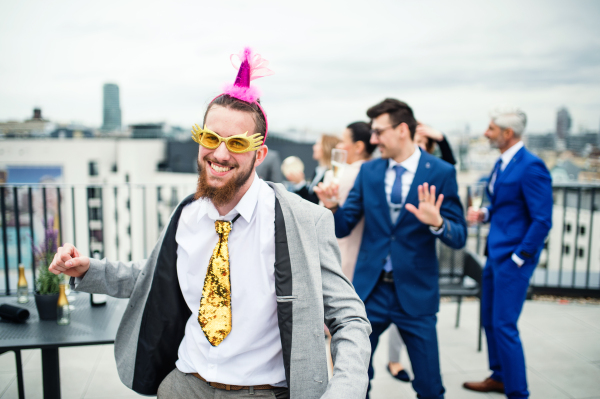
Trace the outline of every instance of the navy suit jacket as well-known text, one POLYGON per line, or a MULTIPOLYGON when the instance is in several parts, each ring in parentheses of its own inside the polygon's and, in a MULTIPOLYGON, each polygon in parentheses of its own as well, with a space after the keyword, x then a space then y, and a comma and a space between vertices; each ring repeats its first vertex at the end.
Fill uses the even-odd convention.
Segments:
POLYGON ((418 185, 426 182, 436 186, 436 194, 444 194, 441 212, 444 222, 443 234, 437 236, 430 231, 429 226, 422 223, 411 213, 403 208, 395 225, 391 222, 390 211, 386 197, 384 180, 388 163, 388 159, 378 159, 363 164, 343 207, 338 208, 334 215, 336 236, 340 238, 348 235, 364 214, 365 220, 363 236, 354 274, 353 283, 361 300, 365 301, 373 290, 379 279, 389 253, 391 257, 397 296, 402 307, 409 315, 418 316, 435 314, 439 308, 438 262, 436 254, 435 240, 438 236, 445 244, 457 249, 462 248, 466 241, 466 224, 461 203, 458 194, 455 170, 453 166, 421 150, 421 156, 416 173, 405 203, 411 203, 418 207, 418 185))
POLYGON ((488 256, 498 262, 506 261, 514 253, 519 257, 527 262, 537 263, 547 235, 552 225, 552 214, 553 202, 551 176, 542 160, 531 153, 524 146, 515 155, 494 183, 494 194, 488 192, 491 202, 488 209, 491 225, 487 243, 488 256))

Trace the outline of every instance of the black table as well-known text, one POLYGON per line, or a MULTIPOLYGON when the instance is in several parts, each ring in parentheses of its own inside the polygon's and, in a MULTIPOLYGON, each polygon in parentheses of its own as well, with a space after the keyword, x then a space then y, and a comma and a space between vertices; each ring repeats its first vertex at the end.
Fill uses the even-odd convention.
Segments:
POLYGON ((127 305, 127 299, 108 298, 106 306, 91 307, 89 294, 81 293, 72 293, 69 297, 73 298, 70 302, 74 307, 71 313, 71 323, 66 326, 58 326, 55 320, 48 321, 39 319, 33 295, 27 304, 17 304, 15 296, 0 296, 0 304, 7 303, 26 308, 30 311, 30 316, 26 323, 19 324, 0 319, 0 353, 8 351, 14 351, 16 356, 17 369, 20 399, 24 398, 20 351, 24 349, 41 349, 42 359, 43 390, 45 399, 60 399, 59 347, 93 345, 114 343, 115 336, 121 319, 127 305))

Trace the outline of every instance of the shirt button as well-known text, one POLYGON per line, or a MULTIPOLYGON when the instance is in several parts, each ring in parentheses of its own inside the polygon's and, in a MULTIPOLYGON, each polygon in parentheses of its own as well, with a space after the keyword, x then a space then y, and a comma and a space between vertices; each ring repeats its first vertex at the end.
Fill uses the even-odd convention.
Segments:
POLYGON ((209 364, 209 369, 211 369, 211 370, 215 368, 215 364, 209 364))
POLYGON ((396 237, 394 236, 396 235, 392 235, 391 238, 392 241, 394 241, 396 237))

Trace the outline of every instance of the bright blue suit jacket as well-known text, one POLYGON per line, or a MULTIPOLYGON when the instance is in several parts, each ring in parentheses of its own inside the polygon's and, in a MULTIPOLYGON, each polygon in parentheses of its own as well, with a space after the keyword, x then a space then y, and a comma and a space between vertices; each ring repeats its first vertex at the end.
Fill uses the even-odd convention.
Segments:
POLYGON ((552 214, 553 202, 551 176, 542 160, 523 147, 515 155, 495 182, 493 194, 488 191, 491 203, 488 209, 491 225, 488 237, 487 250, 489 258, 499 262, 507 260, 514 253, 520 258, 528 262, 537 263, 547 235, 552 225, 552 214))
POLYGON ((418 207, 418 186, 426 182, 436 186, 436 194, 444 194, 441 212, 444 222, 443 234, 437 236, 430 231, 429 226, 422 223, 411 213, 403 208, 395 226, 391 222, 390 211, 386 197, 384 180, 388 163, 388 159, 378 159, 363 164, 354 185, 342 207, 338 208, 334 215, 336 236, 340 238, 348 235, 364 214, 365 219, 363 236, 354 274, 353 283, 356 291, 362 300, 366 301, 378 281, 389 253, 391 257, 397 296, 402 308, 411 315, 416 316, 435 314, 439 308, 438 262, 436 254, 435 240, 438 236, 445 244, 457 249, 462 248, 466 241, 466 224, 461 203, 458 194, 455 170, 453 166, 421 150, 421 156, 416 173, 405 203, 411 203, 418 207))

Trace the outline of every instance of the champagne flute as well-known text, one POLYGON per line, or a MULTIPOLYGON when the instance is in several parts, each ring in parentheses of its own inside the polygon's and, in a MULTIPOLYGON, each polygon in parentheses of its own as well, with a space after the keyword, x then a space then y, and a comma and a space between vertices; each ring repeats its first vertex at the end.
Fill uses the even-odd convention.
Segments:
POLYGON ((485 186, 486 185, 480 184, 476 184, 471 186, 471 207, 476 210, 480 209, 482 205, 485 186))
MULTIPOLYGON (((333 182, 339 185, 341 175, 346 164, 347 156, 348 154, 346 150, 339 149, 335 148, 336 149, 332 149, 331 158, 331 168, 333 175, 333 182)), ((339 201, 335 196, 330 200, 335 201, 339 201)))
POLYGON ((470 186, 470 202, 472 210, 478 211, 481 207, 483 202, 483 198, 485 190, 485 184, 478 183, 470 186))

